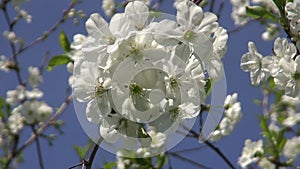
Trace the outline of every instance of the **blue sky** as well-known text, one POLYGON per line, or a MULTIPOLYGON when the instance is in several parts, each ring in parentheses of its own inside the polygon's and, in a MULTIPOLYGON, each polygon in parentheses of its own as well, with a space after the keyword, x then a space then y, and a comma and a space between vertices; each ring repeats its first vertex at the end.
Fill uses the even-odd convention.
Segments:
MULTIPOLYGON (((262 97, 260 89, 254 88, 250 85, 249 74, 242 71, 239 66, 241 55, 248 51, 247 46, 248 41, 254 41, 259 51, 264 55, 271 54, 273 42, 263 42, 261 38, 261 34, 265 29, 257 23, 253 23, 237 32, 230 34, 228 42, 228 50, 223 60, 226 74, 227 84, 227 90, 230 95, 235 92, 239 92, 239 100, 242 106, 243 117, 241 121, 230 136, 225 137, 216 143, 216 144, 235 165, 240 154, 246 137, 256 141, 260 136, 259 124, 257 118, 261 111, 260 107, 253 103, 253 99, 262 97)), ((63 127, 64 135, 58 135, 53 147, 49 147, 46 141, 42 140, 44 161, 46 168, 67 168, 79 162, 79 160, 71 146, 74 145, 86 145, 88 138, 80 125, 72 104, 71 104, 64 113, 61 118, 65 123, 63 127)), ((24 38, 26 43, 30 42, 47 30, 61 17, 62 10, 66 8, 70 0, 31 0, 30 3, 22 5, 33 17, 32 24, 26 24, 23 20, 16 26, 16 33, 24 38)), ((84 27, 84 21, 80 21, 79 26, 74 26, 71 20, 64 24, 44 42, 37 45, 22 54, 19 58, 21 65, 23 77, 27 77, 27 67, 30 65, 39 66, 46 52, 50 50, 50 57, 63 53, 58 42, 58 34, 63 28, 70 40, 75 33, 81 33, 86 34, 84 27)), ((60 66, 51 72, 44 72, 44 81, 41 87, 45 94, 43 98, 53 107, 59 107, 66 95, 67 81, 69 74, 64 66, 60 66)), ((185 156, 197 161, 211 168, 222 168, 226 165, 218 155, 208 148, 204 148, 197 151, 184 154, 185 156)), ((230 16, 231 12, 231 6, 228 0, 216 1, 216 5, 224 1, 224 7, 220 16, 220 25, 229 31, 235 28, 232 20, 230 16)), ((6 90, 15 88, 17 81, 14 73, 6 73, 0 72, 0 96, 6 96, 6 90)), ((19 168, 38 168, 38 165, 35 145, 32 145, 24 151, 25 162, 19 168)), ((92 13, 99 12, 103 15, 101 11, 101 1, 97 0, 88 0, 77 6, 77 9, 83 9, 88 16, 92 13)), ((115 156, 101 149, 98 153, 95 162, 95 167, 99 168, 104 161, 111 161, 115 156)), ((187 138, 172 150, 179 150, 196 147, 203 146, 194 139, 187 138)), ((0 40, 0 53, 10 57, 11 52, 7 41, 1 35, 0 40)), ((167 13, 174 14, 176 13, 170 0, 164 0, 160 9, 167 13)), ((171 157, 172 164, 175 169, 184 167, 192 169, 196 167, 171 157)), ((7 30, 2 13, 0 14, 0 32, 7 30)), ((28 131, 24 131, 23 141, 28 138, 28 131)), ((45 133, 51 133, 55 132, 52 128, 45 133)))

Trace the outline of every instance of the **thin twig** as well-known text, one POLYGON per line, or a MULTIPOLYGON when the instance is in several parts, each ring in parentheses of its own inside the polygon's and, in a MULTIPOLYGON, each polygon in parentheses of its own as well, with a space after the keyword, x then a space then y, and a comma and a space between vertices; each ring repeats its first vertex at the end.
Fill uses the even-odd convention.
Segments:
MULTIPOLYGON (((35 143, 36 142, 37 151, 38 159, 39 164, 41 169, 44 169, 43 158, 42 159, 42 155, 41 151, 42 153, 39 139, 37 136, 35 143)), ((34 126, 35 125, 31 125, 31 128, 34 134, 36 135, 36 130, 34 126)))
POLYGON ((44 69, 47 63, 49 56, 49 51, 47 51, 44 56, 41 64, 39 68, 41 76, 44 72, 44 69))
POLYGON ((190 163, 198 167, 206 169, 208 169, 210 168, 204 165, 194 161, 185 157, 181 156, 176 153, 171 152, 167 152, 165 153, 173 156, 177 158, 190 163))
POLYGON ((60 25, 66 21, 66 18, 69 12, 73 7, 74 9, 74 7, 76 3, 76 1, 72 1, 69 5, 67 9, 67 10, 64 11, 62 16, 60 20, 55 23, 52 27, 41 36, 31 42, 26 46, 22 48, 19 49, 18 52, 15 53, 12 57, 12 58, 16 57, 23 52, 33 46, 45 40, 45 38, 46 38, 57 29, 60 25))
POLYGON ((155 10, 158 10, 160 6, 163 1, 164 0, 158 0, 153 6, 154 11, 155 10))
MULTIPOLYGON (((205 144, 216 152, 227 164, 231 169, 235 169, 234 165, 230 162, 228 158, 224 155, 219 148, 215 146, 207 140, 203 142, 205 143, 205 144)), ((196 131, 192 130, 190 130, 190 132, 193 136, 194 135, 195 138, 199 139, 199 135, 196 131)))
POLYGON ((215 3, 215 0, 212 0, 210 4, 209 11, 212 12, 213 12, 215 3))
POLYGON ((235 28, 229 31, 228 32, 229 36, 231 34, 239 31, 243 28, 250 24, 254 23, 255 22, 260 20, 258 19, 253 19, 249 21, 245 24, 241 26, 235 28))
POLYGON ((176 151, 172 151, 175 153, 184 153, 188 152, 197 151, 201 149, 205 148, 205 146, 199 146, 201 147, 196 147, 182 150, 176 151))
POLYGON ((203 142, 207 145, 217 153, 227 164, 231 169, 235 169, 234 165, 230 162, 228 158, 223 154, 219 148, 215 146, 207 140, 203 142))
POLYGON ((34 142, 37 138, 40 135, 49 127, 55 123, 56 121, 65 110, 71 101, 72 100, 72 96, 71 95, 67 97, 66 98, 65 100, 60 107, 48 122, 46 123, 36 131, 36 134, 32 134, 23 145, 14 152, 11 153, 8 158, 6 164, 7 167, 3 168, 6 169, 7 169, 12 160, 28 146, 34 142))
POLYGON ((99 146, 103 140, 101 137, 100 137, 97 143, 94 143, 94 145, 91 153, 89 157, 86 165, 86 169, 91 169, 93 164, 94 159, 99 148, 99 146))
MULTIPOLYGON (((3 14, 4 12, 5 19, 9 28, 10 33, 11 32, 14 32, 13 28, 14 24, 12 24, 12 23, 9 16, 8 12, 6 8, 6 4, 8 3, 3 3, 4 5, 2 8, 3 14)), ((20 72, 19 67, 18 69, 19 63, 17 57, 12 57, 12 59, 13 59, 15 63, 13 69, 16 73, 18 81, 20 85, 23 85, 23 83, 20 72)), ((16 48, 14 43, 9 40, 12 52, 12 55, 15 56, 16 54, 16 48)))

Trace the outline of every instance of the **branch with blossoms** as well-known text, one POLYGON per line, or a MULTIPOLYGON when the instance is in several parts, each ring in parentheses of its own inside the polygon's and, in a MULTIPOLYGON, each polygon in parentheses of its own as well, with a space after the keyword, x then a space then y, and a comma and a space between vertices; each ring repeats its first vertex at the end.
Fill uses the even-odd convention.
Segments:
POLYGON ((265 40, 271 40, 275 38, 273 50, 272 54, 264 57, 257 49, 253 42, 248 43, 248 52, 243 55, 241 59, 241 68, 246 72, 250 72, 250 76, 251 84, 256 87, 261 88, 263 96, 261 101, 256 101, 262 108, 262 113, 259 119, 262 132, 262 139, 256 141, 246 140, 241 156, 238 161, 242 168, 247 168, 257 166, 264 168, 281 168, 290 167, 295 168, 299 167, 299 163, 297 163, 297 159, 300 153, 300 149, 296 148, 299 144, 299 95, 300 88, 299 85, 299 50, 300 48, 299 43, 300 31, 299 27, 300 15, 300 1, 296 0, 292 1, 282 1, 276 0, 264 1, 256 0, 251 2, 257 6, 252 6, 249 1, 238 1, 232 0, 233 6, 233 11, 232 15, 237 25, 243 25, 248 23, 252 19, 260 19, 263 24, 267 26, 267 31, 261 36, 265 40), (278 37, 281 29, 287 38, 278 37), (275 98, 274 103, 270 103, 271 98, 275 98))
POLYGON ((205 0, 175 0, 173 6, 176 11, 176 15, 165 14, 160 7, 167 2, 162 0, 127 0, 123 1, 103 0, 101 6, 108 20, 98 13, 91 14, 85 23, 87 34, 76 34, 70 42, 67 32, 61 31, 59 35, 59 44, 64 52, 47 60, 49 54, 47 51, 40 67, 28 66, 28 76, 24 76, 24 68, 19 61, 20 56, 37 44, 44 42, 65 22, 72 17, 75 24, 79 24, 78 19, 84 17, 83 11, 74 8, 78 1, 72 0, 58 21, 44 33, 33 41, 26 43, 17 32, 16 26, 23 20, 29 24, 33 17, 21 7, 23 0, 2 0, 0 6, 7 28, 3 35, 8 40, 11 52, 11 58, 1 55, 0 62, 0 70, 9 73, 15 72, 17 81, 15 89, 7 89, 6 96, 0 97, 0 163, 3 168, 17 168, 23 153, 32 143, 36 143, 37 164, 41 169, 45 168, 42 141, 42 138, 51 143, 55 137, 46 134, 46 130, 52 126, 60 131, 62 122, 58 119, 72 101, 81 126, 91 140, 85 147, 73 146, 81 161, 69 168, 79 167, 91 169, 95 162, 100 148, 115 154, 117 160, 101 164, 105 169, 118 168, 174 168, 173 161, 179 160, 199 168, 209 168, 202 159, 191 159, 180 153, 200 150, 204 147, 210 148, 230 168, 237 168, 234 162, 215 144, 223 138, 230 135, 242 118, 242 110, 237 93, 227 96, 223 61, 227 48, 228 36, 257 21, 267 29, 262 35, 263 40, 274 40, 274 46, 269 55, 261 55, 254 42, 248 42, 248 52, 242 55, 240 66, 242 70, 250 73, 250 84, 262 90, 262 99, 254 102, 261 106, 262 112, 257 120, 260 122, 261 134, 257 140, 246 139, 241 154, 237 161, 241 168, 299 168, 300 147, 300 117, 299 113, 300 79, 300 0, 231 0, 232 10, 232 18, 237 27, 228 33, 220 23, 225 1, 205 0), (45 93, 41 89, 43 78, 43 70, 51 71, 61 65, 65 65, 69 73, 68 82, 74 93, 69 93, 61 105, 55 112, 43 97, 45 93), (178 151, 170 150, 186 137, 197 141, 197 148, 178 151), (30 129, 30 136, 26 138, 26 128, 30 129), (198 145, 198 142, 203 142, 205 146, 198 145), (216 4, 220 6, 214 12, 216 4), (211 98, 210 104, 207 98, 211 98))
POLYGON ((34 142, 36 143, 38 161, 40 168, 44 168, 42 153, 41 139, 46 139, 50 144, 56 136, 44 134, 45 130, 51 126, 55 126, 57 128, 61 128, 62 122, 58 121, 59 116, 64 112, 72 99, 69 95, 63 102, 54 115, 53 112, 53 108, 48 105, 45 101, 40 101, 45 93, 39 88, 43 80, 42 74, 46 60, 45 59, 40 67, 29 66, 28 69, 29 76, 25 79, 24 73, 20 63, 19 58, 24 51, 29 50, 35 45, 45 40, 62 24, 74 13, 74 6, 79 2, 75 1, 72 1, 64 12, 61 19, 51 27, 51 29, 35 40, 27 44, 25 42, 14 29, 24 19, 29 25, 32 20, 32 16, 24 9, 21 7, 23 2, 15 0, 3 0, 0 4, 0 8, 2 12, 8 28, 5 32, 4 30, 3 35, 8 41, 11 48, 11 57, 9 58, 1 54, 0 66, 0 70, 10 74, 15 71, 18 83, 15 90, 8 90, 5 97, 1 96, 0 101, 0 140, 1 152, 0 150, 1 167, 5 169, 15 166, 23 159, 23 151, 27 148, 34 142), (27 128, 31 128, 32 132, 31 136, 27 140, 23 140, 26 135, 23 131, 27 128), (13 13, 13 9, 16 13, 16 17, 13 13))

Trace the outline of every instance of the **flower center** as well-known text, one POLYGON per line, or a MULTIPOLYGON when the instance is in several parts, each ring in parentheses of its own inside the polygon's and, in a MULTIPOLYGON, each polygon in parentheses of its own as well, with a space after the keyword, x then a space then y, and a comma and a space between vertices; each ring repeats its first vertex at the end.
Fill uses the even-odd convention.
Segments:
POLYGON ((142 95, 143 91, 144 90, 135 83, 134 83, 129 86, 130 94, 133 96, 138 96, 142 95))
POLYGON ((178 87, 178 82, 176 78, 175 77, 171 77, 170 80, 170 85, 173 89, 174 88, 178 87))
POLYGON ((186 31, 184 35, 184 39, 189 40, 190 40, 194 37, 195 33, 191 30, 187 30, 189 31, 186 31))

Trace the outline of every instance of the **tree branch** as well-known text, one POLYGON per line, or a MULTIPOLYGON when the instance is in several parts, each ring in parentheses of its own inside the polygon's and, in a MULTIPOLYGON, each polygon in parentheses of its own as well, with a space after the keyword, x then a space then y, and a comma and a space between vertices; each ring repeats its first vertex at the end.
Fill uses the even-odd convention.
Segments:
POLYGON ((67 97, 60 107, 52 117, 50 120, 37 130, 35 134, 32 134, 22 146, 15 151, 11 153, 10 154, 5 165, 4 169, 7 169, 12 160, 28 146, 34 142, 37 138, 40 135, 49 127, 55 123, 56 121, 65 110, 71 101, 72 100, 72 96, 71 95, 67 97))
POLYGON ((13 54, 12 58, 17 57, 17 56, 31 47, 45 40, 45 38, 46 38, 57 29, 60 25, 66 21, 66 18, 70 10, 74 7, 77 2, 78 1, 72 0, 67 9, 67 10, 64 11, 62 16, 60 20, 55 23, 50 29, 41 36, 36 39, 28 44, 28 45, 24 47, 19 49, 15 54, 13 54))
POLYGON ((86 169, 91 169, 93 164, 94 159, 99 148, 99 146, 103 140, 101 137, 100 137, 97 143, 94 143, 94 145, 91 153, 89 157, 86 165, 86 169))
POLYGON ((228 158, 224 155, 218 147, 216 147, 211 143, 207 140, 203 142, 207 145, 217 153, 227 164, 231 169, 235 169, 234 165, 230 162, 228 158))
POLYGON ((173 156, 177 158, 190 163, 198 167, 206 169, 208 169, 210 168, 204 165, 194 161, 185 157, 181 156, 176 153, 171 152, 167 152, 165 153, 173 156))
MULTIPOLYGON (((38 161, 41 169, 44 169, 43 159, 42 156, 40 142, 38 137, 36 137, 36 145, 37 149, 38 161)), ((35 125, 31 125, 32 130, 35 135, 36 135, 36 130, 34 126, 35 125)))

